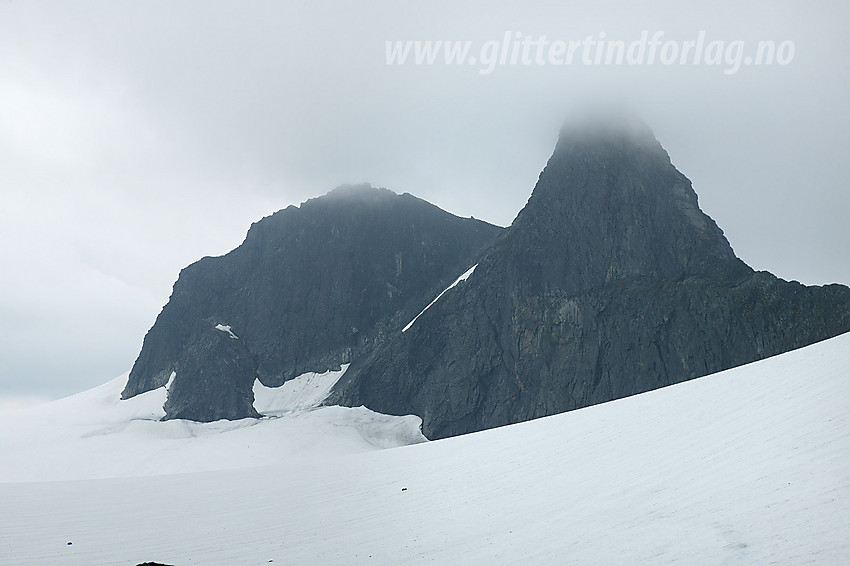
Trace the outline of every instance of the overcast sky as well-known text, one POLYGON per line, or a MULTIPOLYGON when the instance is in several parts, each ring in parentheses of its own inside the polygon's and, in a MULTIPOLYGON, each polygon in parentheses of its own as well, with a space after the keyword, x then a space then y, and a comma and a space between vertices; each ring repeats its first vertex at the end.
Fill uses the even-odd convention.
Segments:
POLYGON ((564 116, 593 101, 614 99, 633 107, 651 127, 677 167, 692 180, 702 207, 725 232, 737 254, 753 267, 809 284, 850 283, 850 195, 850 40, 846 30, 850 12, 843 2, 800 3, 566 2, 192 2, 112 1, 38 2, 0 0, 0 398, 20 401, 26 396, 56 398, 98 385, 130 369, 181 268, 203 256, 223 254, 239 244, 252 221, 348 182, 366 182, 422 197, 451 212, 507 226, 526 201, 553 147, 564 116), (744 53, 755 53, 757 41, 792 42, 794 56, 785 64, 743 66, 732 74, 730 64, 568 64, 496 65, 488 75, 480 65, 387 65, 386 40, 472 40, 471 55, 506 36, 569 42, 587 37, 635 42, 643 31, 682 43, 704 33, 705 41, 744 42, 744 53))

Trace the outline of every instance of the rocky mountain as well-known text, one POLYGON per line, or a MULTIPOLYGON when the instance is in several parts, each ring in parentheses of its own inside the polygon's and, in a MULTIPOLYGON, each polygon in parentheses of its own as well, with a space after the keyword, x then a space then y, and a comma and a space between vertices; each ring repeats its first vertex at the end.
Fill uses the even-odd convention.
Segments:
POLYGON ((526 205, 508 229, 452 215, 414 197, 367 186, 346 186, 297 207, 289 207, 252 225, 242 245, 223 257, 202 259, 181 272, 170 299, 148 333, 122 396, 127 398, 169 383, 165 417, 204 421, 255 416, 252 386, 255 379, 273 387, 307 371, 322 372, 352 363, 326 401, 398 415, 415 414, 423 419, 423 434, 433 439, 514 423, 620 398, 741 365, 850 331, 850 288, 838 285, 808 287, 753 270, 738 258, 716 223, 699 209, 696 193, 645 124, 629 115, 567 124, 526 205))
POLYGON ((327 401, 393 414, 415 414, 423 418, 423 433, 433 440, 558 413, 658 388, 791 350, 850 330, 850 289, 840 285, 808 287, 753 270, 737 257, 715 222, 701 211, 690 181, 672 165, 669 157, 646 125, 631 117, 567 125, 525 208, 486 253, 471 276, 443 295, 404 332, 396 332, 366 356, 356 359, 327 401))
POLYGON ((334 369, 366 354, 394 334, 442 290, 473 263, 503 229, 477 220, 460 218, 408 194, 398 195, 388 190, 361 185, 341 187, 327 195, 278 212, 252 225, 243 243, 225 256, 204 258, 181 271, 170 298, 147 335, 122 395, 124 399, 165 385, 174 373, 165 408, 167 418, 186 418, 201 421, 254 416, 252 385, 255 377, 268 386, 276 386, 304 372, 334 369))

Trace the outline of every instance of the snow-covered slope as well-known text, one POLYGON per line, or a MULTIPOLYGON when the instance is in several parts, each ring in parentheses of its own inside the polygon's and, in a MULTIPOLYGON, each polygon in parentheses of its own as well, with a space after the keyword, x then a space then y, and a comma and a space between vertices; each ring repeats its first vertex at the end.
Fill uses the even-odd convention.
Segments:
POLYGON ((181 420, 161 421, 167 388, 160 388, 123 401, 119 398, 127 379, 127 374, 91 390, 26 411, 0 417, 0 482, 103 478, 189 472, 287 463, 296 458, 314 457, 326 454, 340 455, 426 441, 419 430, 422 421, 415 416, 393 417, 379 414, 364 408, 318 407, 345 370, 341 371, 303 374, 278 388, 267 388, 255 382, 255 407, 265 418, 203 423, 181 420))
MULTIPOLYGON (((171 564, 783 564, 850 564, 850 335, 844 335, 788 354, 653 392, 531 422, 440 441, 390 449, 341 454, 324 452, 260 467, 181 474, 65 482, 0 483, 0 564, 136 564, 150 559, 171 564)), ((79 452, 87 451, 85 440, 73 440, 79 452)), ((276 444, 262 450, 289 450, 276 444)))

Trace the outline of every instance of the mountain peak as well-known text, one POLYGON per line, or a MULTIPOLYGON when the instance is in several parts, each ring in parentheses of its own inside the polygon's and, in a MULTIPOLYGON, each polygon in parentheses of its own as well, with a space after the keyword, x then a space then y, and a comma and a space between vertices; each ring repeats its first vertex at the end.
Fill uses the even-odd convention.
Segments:
POLYGON ((734 278, 750 271, 737 257, 715 222, 699 209, 697 197, 689 180, 672 165, 668 155, 645 123, 633 114, 619 112, 605 115, 586 115, 565 124, 553 154, 542 173, 525 208, 521 211, 511 228, 516 254, 524 256, 523 263, 541 277, 531 286, 556 287, 577 293, 623 278, 679 278, 696 275, 725 278, 734 278))
POLYGON ((355 361, 327 401, 394 414, 415 413, 423 418, 423 434, 433 439, 494 427, 599 403, 719 371, 820 340, 850 330, 850 289, 838 286, 811 289, 754 271, 737 258, 719 227, 700 208, 690 181, 673 166, 668 156, 644 122, 630 114, 587 115, 566 124, 526 206, 477 265, 473 275, 444 294, 405 332, 396 333, 367 359, 355 361))
POLYGON ((637 113, 631 110, 617 107, 604 110, 590 110, 567 119, 561 127, 554 155, 564 154, 591 160, 605 157, 618 160, 640 158, 643 162, 653 161, 662 166, 671 167, 670 157, 655 136, 652 130, 637 113))
POLYGON ((124 399, 165 385, 173 371, 176 375, 166 407, 167 419, 189 415, 196 420, 254 416, 249 395, 254 373, 265 386, 276 386, 304 372, 325 372, 373 350, 392 329, 399 329, 428 303, 435 294, 471 265, 503 229, 476 220, 460 218, 412 196, 362 184, 341 186, 325 195, 279 211, 253 224, 242 245, 224 256, 200 260, 181 271, 171 297, 147 335, 122 395, 124 399), (233 328, 234 339, 215 325, 233 328))
POLYGON ((359 183, 357 184, 343 184, 328 192, 325 196, 320 198, 334 199, 371 198, 376 198, 394 196, 398 196, 390 189, 373 187, 370 183, 359 183))

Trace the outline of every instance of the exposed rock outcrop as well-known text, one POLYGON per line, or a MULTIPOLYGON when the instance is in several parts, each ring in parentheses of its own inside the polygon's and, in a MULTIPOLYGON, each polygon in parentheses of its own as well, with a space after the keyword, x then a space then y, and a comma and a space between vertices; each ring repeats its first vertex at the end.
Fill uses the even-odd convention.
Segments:
POLYGON ((340 187, 327 195, 278 212, 253 224, 241 246, 221 257, 206 257, 182 270, 170 299, 147 334, 122 396, 127 398, 165 385, 174 370, 177 374, 168 395, 167 416, 205 420, 254 416, 242 382, 247 378, 247 350, 254 360, 256 375, 265 386, 276 386, 304 372, 333 370, 368 352, 403 325, 473 262, 503 229, 477 220, 460 218, 408 194, 398 195, 388 190, 361 185, 340 187), (210 324, 230 325, 246 350, 217 353, 207 339, 210 324), (235 373, 226 375, 204 365, 232 359, 235 373))
POLYGON ((164 407, 166 420, 178 418, 205 422, 233 418, 237 415, 241 417, 260 417, 253 405, 254 398, 253 385, 257 375, 254 357, 244 342, 234 333, 229 325, 216 324, 214 320, 197 321, 193 331, 176 360, 173 381, 168 390, 168 396, 164 407), (216 398, 214 404, 209 401, 216 398))
POLYGON ((458 218, 414 197, 365 186, 348 186, 255 222, 242 245, 225 256, 200 260, 182 271, 170 299, 148 333, 122 396, 126 398, 164 385, 175 371, 166 406, 166 417, 206 420, 255 416, 251 386, 255 377, 271 387, 307 371, 321 372, 353 363, 326 401, 398 415, 415 414, 423 418, 423 433, 433 439, 485 429, 608 401, 744 364, 850 331, 850 289, 841 285, 808 287, 753 270, 737 257, 716 223, 701 211, 690 181, 676 169, 648 127, 633 116, 566 126, 524 209, 506 231, 476 220, 458 218), (477 262, 475 270, 423 311, 440 292, 477 262))
POLYGON ((800 347, 850 330, 850 289, 840 285, 808 287, 754 271, 737 258, 717 224, 700 210, 690 181, 676 169, 648 127, 632 117, 620 117, 609 122, 567 125, 524 210, 497 240, 469 279, 445 294, 404 333, 397 333, 369 356, 355 361, 327 402, 360 405, 388 414, 415 414, 423 418, 423 433, 432 439, 471 432, 592 405, 712 373, 800 347))

